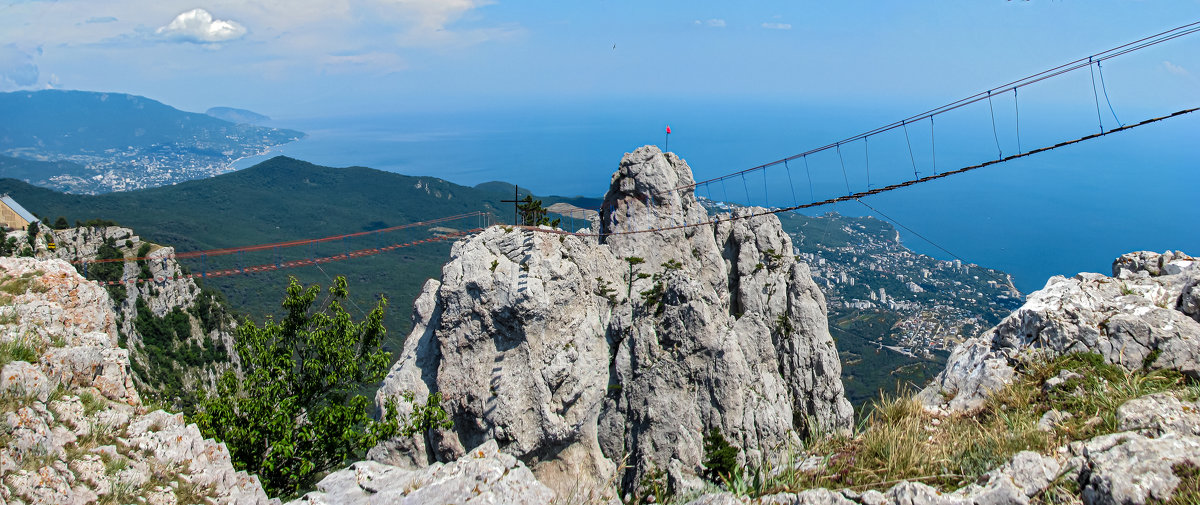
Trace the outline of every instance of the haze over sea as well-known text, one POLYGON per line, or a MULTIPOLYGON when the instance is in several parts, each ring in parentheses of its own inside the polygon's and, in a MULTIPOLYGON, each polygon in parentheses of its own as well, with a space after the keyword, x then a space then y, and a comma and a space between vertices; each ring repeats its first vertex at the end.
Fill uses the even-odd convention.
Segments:
MULTIPOLYGON (((686 159, 700 181, 772 161, 872 129, 915 112, 887 108, 741 102, 629 101, 604 103, 538 104, 441 114, 432 113, 281 118, 272 124, 306 131, 310 137, 271 152, 330 166, 359 165, 411 175, 431 175, 467 186, 500 179, 543 194, 602 196, 622 154, 644 144, 664 145, 664 126, 672 126, 669 149, 686 159)), ((1200 222, 1199 117, 1187 116, 865 199, 867 203, 942 247, 945 251, 902 229, 901 238, 910 249, 942 259, 953 259, 947 250, 967 261, 1007 271, 1023 293, 1040 288, 1050 276, 1089 271, 1107 272, 1109 263, 1124 251, 1177 249, 1200 252, 1200 236, 1193 224, 1200 222)), ((937 169, 943 172, 996 157, 996 146, 986 102, 938 119, 935 126, 937 169)), ((796 200, 822 199, 866 188, 866 159, 862 140, 842 147, 847 176, 834 150, 808 157, 814 188, 810 194, 803 163, 789 163, 796 200)), ((1021 140, 1024 151, 1093 133, 1098 130, 1095 110, 1075 104, 1021 104, 1021 140)), ((901 130, 870 139, 870 174, 873 187, 912 178, 914 161, 923 176, 932 172, 929 121, 910 126, 913 155, 910 159, 901 130)), ((745 204, 775 206, 794 204, 785 168, 770 168, 765 182, 761 173, 697 189, 700 195, 745 204)), ((1015 108, 1010 97, 995 100, 999 141, 1006 155, 1016 151, 1015 108)), ((811 209, 809 213, 874 214, 856 201, 811 209)), ((1117 111, 1127 123, 1175 111, 1117 111)), ((240 169, 264 159, 260 157, 241 161, 240 169)), ((1106 130, 1115 124, 1106 110, 1106 130)))

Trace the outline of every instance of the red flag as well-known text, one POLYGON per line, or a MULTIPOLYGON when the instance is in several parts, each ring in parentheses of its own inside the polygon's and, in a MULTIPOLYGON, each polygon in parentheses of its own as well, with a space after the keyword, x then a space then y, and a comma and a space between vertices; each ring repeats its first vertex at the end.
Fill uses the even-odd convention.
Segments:
POLYGON ((671 130, 669 126, 667 126, 666 129, 666 134, 670 134, 671 132, 671 130))

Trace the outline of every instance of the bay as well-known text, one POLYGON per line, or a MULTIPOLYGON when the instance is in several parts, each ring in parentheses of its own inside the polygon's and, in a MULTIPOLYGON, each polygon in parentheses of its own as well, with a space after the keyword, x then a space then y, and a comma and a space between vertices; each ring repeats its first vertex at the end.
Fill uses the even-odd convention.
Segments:
MULTIPOLYGON (((364 166, 411 175, 429 175, 468 185, 497 180, 515 183, 538 194, 602 196, 622 154, 645 144, 667 144, 665 126, 672 126, 668 149, 686 159, 700 182, 825 145, 891 122, 914 112, 886 106, 751 101, 647 100, 642 99, 562 104, 515 104, 440 113, 398 111, 279 119, 272 125, 307 131, 308 138, 239 162, 239 169, 280 154, 328 166, 364 166)), ((1022 293, 1041 288, 1050 275, 1072 275, 1083 270, 1108 273, 1113 258, 1131 250, 1181 250, 1200 255, 1200 236, 1194 224, 1200 220, 1200 118, 1194 114, 864 199, 867 206, 853 201, 804 211, 812 215, 830 211, 895 219, 904 243, 915 251, 944 259, 956 258, 1009 272, 1022 293)), ((741 204, 787 206, 863 190, 989 160, 1022 151, 1098 132, 1096 112, 1077 103, 1031 104, 1018 111, 1007 101, 999 111, 982 103, 936 118, 931 129, 928 119, 768 169, 697 187, 698 195, 741 204)), ((1122 111, 1131 122, 1172 110, 1122 111)), ((1115 117, 1109 117, 1105 130, 1116 126, 1115 117)))

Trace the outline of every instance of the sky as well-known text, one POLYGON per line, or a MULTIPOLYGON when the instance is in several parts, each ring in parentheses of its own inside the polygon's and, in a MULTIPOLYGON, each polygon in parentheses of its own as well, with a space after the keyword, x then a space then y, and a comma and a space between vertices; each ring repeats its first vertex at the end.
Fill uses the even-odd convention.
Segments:
MULTIPOLYGON (((834 104, 911 103, 915 107, 940 104, 1152 33, 1200 19, 1200 0, 1132 1, 794 1, 598 0, 546 1, 482 0, 159 0, 152 2, 77 0, 0 0, 0 91, 53 88, 124 92, 147 96, 184 110, 201 111, 213 106, 243 107, 275 117, 304 117, 343 112, 458 111, 484 108, 626 99, 741 100, 834 104)), ((1129 64, 1129 87, 1150 84, 1200 99, 1200 43, 1181 40, 1129 64)))
MULTIPOLYGON (((663 140, 663 125, 676 127, 669 146, 689 161, 699 180, 726 174, 834 141, 1171 28, 1200 21, 1200 0, 823 0, 565 0, 153 0, 0 0, 0 91, 56 88, 137 94, 195 113, 216 106, 242 107, 275 118, 273 125, 304 130, 310 138, 282 147, 282 153, 330 166, 358 164, 415 175, 435 175, 464 185, 502 178, 543 193, 600 195, 621 152, 663 140)), ((1030 287, 1050 275, 1105 269, 1113 256, 1132 249, 1198 248, 1196 234, 1180 234, 1177 222, 1193 222, 1199 116, 1194 115, 1052 153, 874 198, 874 205, 974 262, 1011 270, 1030 287)), ((1136 121, 1200 105, 1200 38, 1198 33, 1104 62, 1104 89, 1116 108, 1104 112, 1085 69, 1021 89, 1019 115, 1013 93, 1001 93, 994 112, 982 102, 938 118, 936 156, 931 122, 914 126, 915 148, 904 149, 898 130, 871 140, 847 146, 844 160, 828 152, 812 160, 828 191, 840 192, 848 164, 857 189, 877 178, 909 176, 908 162, 927 175, 931 169, 964 166, 1007 153, 1095 133, 1096 121, 1136 121)), ((838 212, 863 213, 862 208, 840 206, 838 212)))

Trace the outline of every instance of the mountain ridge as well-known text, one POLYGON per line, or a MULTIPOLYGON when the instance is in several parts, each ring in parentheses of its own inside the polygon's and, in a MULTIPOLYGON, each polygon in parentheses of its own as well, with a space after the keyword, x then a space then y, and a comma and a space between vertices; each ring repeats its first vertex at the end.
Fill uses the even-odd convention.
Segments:
POLYGON ((299 131, 237 124, 204 114, 183 111, 149 98, 131 94, 65 90, 0 92, 0 155, 36 161, 68 161, 85 167, 86 174, 65 173, 47 174, 34 180, 48 179, 47 187, 81 193, 98 193, 156 186, 205 177, 226 171, 234 160, 254 154, 261 154, 271 147, 303 138, 305 134, 299 131))

